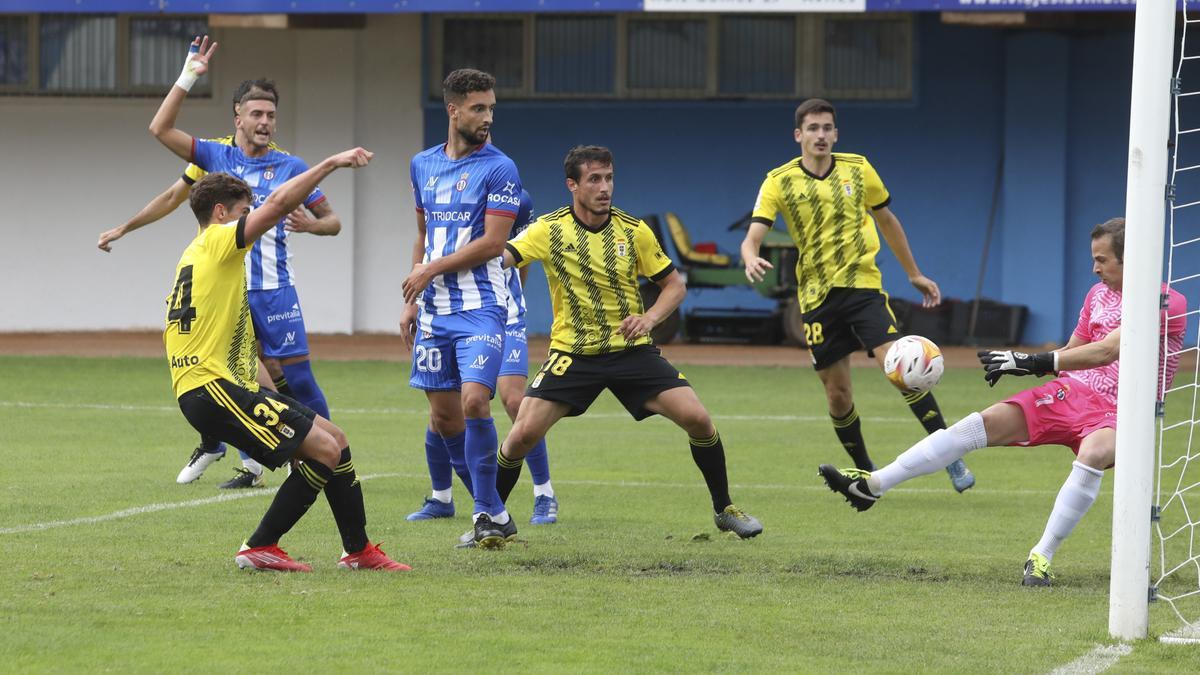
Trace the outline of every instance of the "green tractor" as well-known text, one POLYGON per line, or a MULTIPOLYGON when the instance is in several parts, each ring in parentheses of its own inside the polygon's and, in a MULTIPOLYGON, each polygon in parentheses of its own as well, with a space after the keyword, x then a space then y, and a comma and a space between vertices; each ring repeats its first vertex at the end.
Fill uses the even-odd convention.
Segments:
MULTIPOLYGON (((789 342, 804 345, 803 321, 798 302, 796 269, 798 250, 788 234, 772 229, 765 236, 760 252, 774 266, 761 282, 749 283, 740 263, 712 248, 697 251, 685 226, 676 214, 666 211, 662 216, 652 215, 642 217, 655 233, 664 249, 668 238, 676 254, 674 259, 689 288, 724 288, 734 286, 750 286, 762 296, 776 300, 778 306, 773 310, 748 310, 739 308, 715 310, 693 310, 684 317, 678 309, 651 332, 657 344, 668 344, 682 329, 689 342, 711 341, 748 342, 773 345, 786 338, 789 342)), ((641 285, 642 301, 647 308, 657 300, 659 289, 653 282, 641 285)), ((747 229, 750 213, 729 226, 730 231, 747 229)))

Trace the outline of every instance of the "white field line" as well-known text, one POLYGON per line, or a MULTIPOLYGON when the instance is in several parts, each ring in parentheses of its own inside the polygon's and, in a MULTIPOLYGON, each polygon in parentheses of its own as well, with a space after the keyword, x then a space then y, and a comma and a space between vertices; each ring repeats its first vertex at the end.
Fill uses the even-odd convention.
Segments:
MULTIPOLYGON (((27 402, 21 401, 0 401, 0 408, 43 409, 83 409, 122 412, 178 412, 178 406, 119 405, 115 404, 59 403, 27 402)), ((742 421, 822 422, 829 419, 827 415, 806 416, 800 415, 727 415, 713 414, 714 418, 719 420, 742 421)), ((411 415, 428 416, 428 409, 413 409, 385 407, 383 408, 337 408, 333 411, 337 414, 364 415, 411 415)), ((864 417, 865 421, 873 423, 912 423, 913 417, 864 417)), ((625 419, 629 417, 627 413, 587 413, 587 418, 614 419, 625 419)))
POLYGON ((1073 661, 1051 671, 1051 675, 1092 675, 1103 672, 1114 666, 1121 657, 1132 653, 1133 647, 1128 644, 1122 643, 1114 645, 1102 645, 1073 661))
MULTIPOLYGON (((185 501, 156 503, 124 509, 100 515, 6 527, 0 529, 0 535, 24 533, 80 525, 94 524, 157 512, 202 506, 241 499, 274 495, 279 488, 266 488, 241 491, 185 501)), ((700 482, 676 483, 636 481, 566 480, 555 479, 557 485, 620 488, 696 489, 700 482)), ((824 485, 750 484, 730 484, 732 490, 792 490, 830 492, 824 485)), ((359 476, 362 481, 383 478, 424 479, 429 476, 424 473, 382 473, 359 476)), ((895 488, 892 493, 941 494, 949 492, 951 488, 895 488)), ((1004 490, 1000 491, 989 491, 988 494, 1011 495, 1050 495, 1058 492, 1043 490, 1004 490)), ((832 493, 829 498, 837 498, 832 493)))

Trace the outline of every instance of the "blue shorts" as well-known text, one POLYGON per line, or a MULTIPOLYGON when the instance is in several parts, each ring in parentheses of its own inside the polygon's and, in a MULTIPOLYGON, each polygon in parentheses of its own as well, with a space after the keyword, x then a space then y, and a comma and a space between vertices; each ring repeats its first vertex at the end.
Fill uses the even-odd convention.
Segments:
POLYGON ((522 322, 506 326, 504 331, 503 350, 504 358, 498 375, 499 377, 512 376, 528 377, 528 351, 526 327, 522 322))
POLYGON ((305 326, 295 286, 289 286, 271 290, 248 290, 249 307, 256 338, 261 343, 262 357, 267 358, 279 359, 305 355, 309 353, 305 326))
POLYGON ((502 350, 506 307, 486 307, 449 315, 421 315, 417 324, 431 329, 419 328, 414 344, 410 387, 427 391, 460 391, 463 382, 475 382, 485 385, 494 393, 503 355, 502 350))

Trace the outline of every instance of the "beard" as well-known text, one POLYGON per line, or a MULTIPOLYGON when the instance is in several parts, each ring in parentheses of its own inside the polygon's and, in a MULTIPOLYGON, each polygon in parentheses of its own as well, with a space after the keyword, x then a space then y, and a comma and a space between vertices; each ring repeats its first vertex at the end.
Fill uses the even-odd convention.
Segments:
POLYGON ((481 145, 487 141, 490 130, 479 129, 473 130, 469 128, 456 127, 456 131, 462 140, 468 144, 474 146, 481 145))

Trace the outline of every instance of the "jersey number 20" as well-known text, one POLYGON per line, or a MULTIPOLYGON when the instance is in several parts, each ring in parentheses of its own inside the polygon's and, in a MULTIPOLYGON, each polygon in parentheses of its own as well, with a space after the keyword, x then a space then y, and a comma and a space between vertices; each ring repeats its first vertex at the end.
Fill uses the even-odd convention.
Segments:
POLYGON ((181 334, 190 333, 191 323, 196 317, 196 309, 191 306, 192 296, 192 288, 193 266, 188 265, 181 268, 169 303, 168 322, 178 322, 178 329, 181 334))

